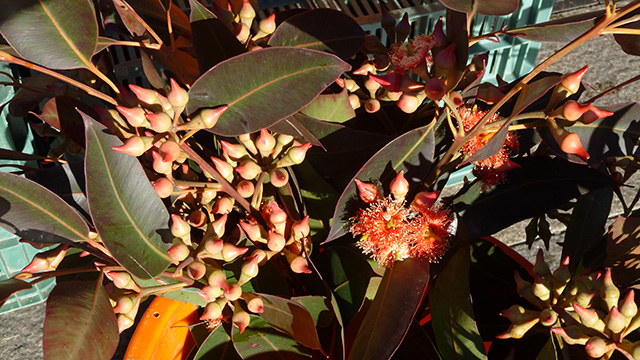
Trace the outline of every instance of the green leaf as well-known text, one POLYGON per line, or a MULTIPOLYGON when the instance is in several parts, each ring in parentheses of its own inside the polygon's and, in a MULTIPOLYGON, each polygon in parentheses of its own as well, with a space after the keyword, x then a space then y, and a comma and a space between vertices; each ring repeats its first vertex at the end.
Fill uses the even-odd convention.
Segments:
POLYGON ((482 183, 478 181, 464 188, 454 197, 453 204, 454 210, 460 214, 462 222, 470 238, 479 237, 493 234, 517 222, 548 211, 592 190, 615 185, 612 179, 587 166, 571 163, 559 158, 539 157, 538 156, 511 159, 519 164, 521 168, 510 170, 507 176, 507 182, 501 184, 486 192, 482 192, 482 183))
POLYGON ((593 191, 583 196, 579 197, 575 206, 569 223, 566 230, 563 246, 562 259, 569 255, 572 270, 579 263, 584 255, 591 246, 602 239, 606 231, 605 227, 611 207, 614 191, 613 187, 607 187, 593 191))
POLYGON ((18 279, 12 278, 8 278, 10 279, 5 279, 0 281, 0 309, 4 303, 14 294, 20 291, 30 289, 33 287, 30 283, 18 279))
POLYGON ((23 57, 28 60, 49 68, 60 69, 88 68, 93 67, 90 60, 96 48, 98 37, 98 28, 95 12, 91 1, 85 0, 30 0, 22 1, 0 0, 0 7, 2 11, 0 18, 0 32, 11 46, 23 57))
POLYGON ((311 351, 300 346, 298 342, 292 338, 274 329, 264 320, 260 317, 252 315, 249 326, 240 334, 237 328, 233 327, 233 332, 232 337, 234 346, 238 353, 243 359, 260 360, 280 359, 285 360, 293 360, 308 359, 312 358, 311 351))
POLYGON ((85 124, 86 142, 87 146, 85 159, 86 185, 90 211, 96 228, 102 240, 115 259, 132 274, 143 279, 155 277, 167 268, 171 260, 167 253, 172 237, 168 228, 169 216, 164 204, 154 190, 137 158, 112 150, 111 146, 118 146, 123 143, 115 136, 108 134, 105 127, 82 113, 85 124))
POLYGON ((431 321, 439 351, 444 359, 486 359, 483 342, 478 330, 474 316, 469 286, 470 250, 467 242, 460 246, 439 275, 436 284, 430 294, 431 298, 431 321))
POLYGON ((186 288, 172 291, 158 295, 167 298, 183 302, 190 303, 202 307, 206 306, 207 302, 199 295, 199 288, 186 288))
POLYGON ((100 281, 66 281, 55 286, 48 298, 43 334, 44 360, 69 359, 85 360, 83 359, 110 360, 115 351, 119 340, 116 318, 108 296, 100 281))
POLYGON ((228 136, 254 132, 260 129, 268 127, 295 113, 308 104, 344 72, 350 69, 349 65, 333 55, 317 51, 297 48, 281 47, 283 48, 269 48, 242 54, 217 64, 196 81, 189 92, 188 112, 193 113, 199 109, 228 105, 229 109, 221 115, 216 126, 211 130, 215 133, 228 136))
POLYGON ((0 226, 10 232, 30 241, 48 243, 56 243, 87 240, 89 229, 84 219, 69 205, 49 190, 34 182, 13 174, 0 172, 0 226))
POLYGON ((386 271, 376 296, 367 312, 353 343, 348 359, 352 360, 371 359, 387 359, 391 357, 403 340, 420 305, 426 294, 430 278, 429 261, 425 259, 414 259, 410 258, 405 260, 396 262, 386 271))
POLYGON ((517 0, 503 0, 499 1, 487 0, 437 0, 443 5, 449 9, 469 14, 495 15, 499 16, 504 15, 509 15, 517 10, 519 1, 517 0))
POLYGON ((230 360, 241 359, 235 349, 231 339, 226 330, 224 324, 220 325, 214 331, 209 334, 198 350, 193 360, 217 359, 220 360, 230 360))
POLYGON ((290 300, 297 302, 301 305, 308 311, 312 318, 314 323, 318 327, 325 327, 329 325, 334 318, 333 310, 331 308, 331 303, 325 297, 321 296, 301 296, 299 297, 294 297, 290 300))
POLYGON ((314 9, 288 18, 276 28, 269 41, 269 46, 291 46, 331 52, 343 59, 347 60, 357 53, 364 42, 365 32, 353 18, 341 11, 330 9, 314 9))
POLYGON ((191 8, 191 13, 190 17, 194 47, 198 61, 200 72, 204 73, 215 65, 222 61, 246 52, 245 48, 233 34, 227 26, 205 7, 196 0, 189 0, 191 8))
POLYGON ((285 333, 295 339, 303 345, 312 349, 322 350, 315 326, 314 321, 309 312, 301 305, 297 302, 276 296, 265 294, 257 294, 263 299, 264 305, 264 311, 260 316, 273 327, 285 333))
POLYGON ((355 113, 349 101, 347 89, 345 88, 342 92, 335 94, 326 94, 320 95, 312 102, 299 111, 303 114, 319 120, 337 123, 342 123, 355 117, 355 113))
POLYGON ((386 191, 390 182, 401 170, 405 170, 405 177, 409 182, 410 188, 415 189, 429 172, 433 160, 435 147, 434 135, 431 124, 410 131, 395 139, 380 150, 366 163, 349 183, 341 195, 334 213, 332 227, 325 244, 346 234, 349 226, 349 218, 356 214, 353 206, 362 203, 358 197, 355 179, 366 182, 379 180, 386 191))

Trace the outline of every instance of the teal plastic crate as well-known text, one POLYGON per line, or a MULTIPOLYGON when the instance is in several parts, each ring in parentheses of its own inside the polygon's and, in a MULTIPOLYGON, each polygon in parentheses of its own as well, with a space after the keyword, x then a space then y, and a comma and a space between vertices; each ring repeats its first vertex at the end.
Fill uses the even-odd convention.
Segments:
MULTIPOLYGON (((20 243, 18 237, 0 228, 0 281, 11 277, 20 272, 25 266, 29 264, 33 256, 40 251, 27 244, 20 243)), ((22 119, 11 118, 8 114, 8 110, 6 106, 0 114, 0 148, 16 150, 28 153, 33 151, 31 134, 22 119)), ((54 278, 37 284, 31 289, 22 291, 10 297, 0 309, 0 314, 30 305, 39 303, 45 300, 55 284, 54 278)), ((13 95, 13 88, 6 86, 0 86, 0 104, 5 104, 13 95)), ((9 66, 5 63, 0 63, 0 72, 12 73, 9 66)), ((1 164, 22 164, 17 161, 2 161, 1 164)), ((7 77, 0 73, 0 82, 9 81, 7 77)), ((0 170, 10 171, 15 169, 2 167, 0 170)))

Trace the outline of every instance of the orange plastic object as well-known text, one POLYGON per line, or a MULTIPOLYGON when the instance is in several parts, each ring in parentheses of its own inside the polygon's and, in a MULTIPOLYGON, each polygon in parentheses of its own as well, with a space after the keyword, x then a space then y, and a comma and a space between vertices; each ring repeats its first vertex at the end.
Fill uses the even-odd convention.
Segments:
POLYGON ((199 322, 196 305, 177 301, 158 296, 154 299, 149 307, 145 312, 132 337, 125 355, 124 360, 185 360, 196 344, 188 326, 199 322))

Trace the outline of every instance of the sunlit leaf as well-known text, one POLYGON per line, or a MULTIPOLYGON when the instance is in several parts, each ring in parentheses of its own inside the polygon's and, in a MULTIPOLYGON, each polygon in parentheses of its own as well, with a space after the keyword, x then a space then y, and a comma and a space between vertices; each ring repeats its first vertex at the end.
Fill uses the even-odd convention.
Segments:
POLYGON ((169 215, 165 206, 154 190, 137 158, 112 150, 111 146, 118 146, 123 143, 115 136, 108 134, 105 127, 84 114, 87 147, 85 161, 87 195, 90 211, 96 228, 102 240, 113 256, 119 263, 135 276, 146 279, 156 276, 166 269, 172 260, 167 253, 172 237, 169 230, 169 215))
POLYGON ((353 18, 341 11, 330 9, 314 9, 291 17, 287 19, 277 27, 269 40, 269 46, 292 46, 331 52, 346 60, 352 57, 360 48, 364 42, 365 32, 353 18), (327 26, 330 22, 331 26, 327 26))
POLYGON ((228 110, 223 113, 212 131, 224 135, 237 135, 254 132, 271 125, 295 113, 308 104, 345 71, 350 69, 349 65, 333 55, 313 50, 287 47, 264 49, 243 54, 217 64, 196 81, 189 92, 188 112, 193 113, 199 109, 229 105, 228 110))
POLYGON ((557 207, 572 199, 591 191, 608 186, 613 186, 614 182, 608 177, 589 167, 571 163, 559 158, 539 157, 524 157, 511 159, 519 164, 521 168, 510 170, 507 174, 507 181, 486 192, 481 192, 482 184, 479 180, 460 191, 455 197, 453 203, 454 209, 461 214, 462 225, 464 225, 470 238, 491 235, 517 222, 531 217, 557 207))
POLYGON ((83 218, 69 205, 49 190, 34 182, 10 173, 0 172, 0 226, 18 236, 34 242, 55 243, 86 240, 90 229, 83 218))
POLYGON ((516 11, 519 4, 519 0, 503 0, 499 1, 485 0, 437 0, 446 7, 452 10, 469 14, 472 13, 486 15, 508 15, 516 11))
POLYGON ((276 359, 291 360, 309 359, 312 358, 311 351, 303 347, 294 339, 274 329, 264 320, 260 317, 252 315, 250 324, 246 328, 243 333, 239 333, 238 329, 234 326, 232 337, 234 346, 238 353, 243 359, 262 360, 276 359))
POLYGON ((224 325, 224 324, 217 327, 214 331, 210 333, 205 340, 200 346, 193 360, 200 360, 213 359, 222 360, 241 359, 241 358, 236 351, 224 325))
POLYGON ((592 28, 599 19, 605 13, 605 9, 597 11, 558 19, 538 24, 512 29, 505 30, 505 33, 514 36, 521 37, 529 41, 546 42, 569 43, 592 28))
POLYGON ((32 285, 29 283, 18 279, 12 278, 0 280, 0 308, 7 301, 9 297, 18 292, 24 290, 31 289, 32 285))
POLYGON ((314 323, 313 319, 307 310, 297 302, 280 297, 266 294, 257 294, 263 299, 264 305, 264 311, 260 316, 268 323, 275 328, 285 333, 298 341, 302 344, 313 349, 321 349, 320 343, 314 323))
POLYGON ((622 287, 627 287, 640 288, 640 258, 638 255, 640 251, 639 241, 640 237, 640 218, 632 217, 627 218, 619 216, 612 225, 607 237, 605 267, 612 267, 612 274, 615 284, 622 287))
MULTIPOLYGON (((429 172, 434 154, 434 135, 431 124, 411 131, 395 139, 371 157, 354 178, 366 182, 373 181, 382 183, 384 191, 388 191, 388 185, 398 172, 404 170, 406 178, 409 182, 410 188, 415 189, 429 172)), ((356 213, 349 207, 360 202, 355 183, 352 179, 340 197, 334 213, 332 227, 326 243, 345 235, 348 231, 348 219, 356 213)))
POLYGON ((334 317, 330 302, 325 297, 321 296, 302 296, 298 297, 295 297, 290 300, 292 300, 299 303, 301 305, 308 311, 312 318, 314 323, 318 327, 325 327, 330 324, 334 317))
POLYGON ((335 94, 326 94, 320 95, 312 102, 299 111, 306 115, 319 120, 338 123, 342 123, 355 117, 355 113, 349 101, 347 89, 345 88, 342 92, 335 94))
POLYGON ((396 263, 386 271, 376 296, 367 312, 353 343, 348 359, 352 360, 369 359, 387 359, 391 357, 402 341, 427 291, 430 277, 429 261, 425 259, 414 259, 410 258, 396 263))
POLYGON ((57 284, 49 295, 43 333, 44 360, 70 359, 87 360, 85 359, 110 360, 115 351, 119 340, 116 318, 107 293, 99 281, 68 281, 57 284))
POLYGON ((90 61, 96 47, 98 36, 98 28, 95 12, 91 2, 87 0, 34 0, 22 1, 0 0, 0 32, 8 42, 20 55, 28 60, 49 68, 58 69, 89 68, 93 66, 90 61))
MULTIPOLYGON (((128 4, 150 25, 157 26, 157 28, 166 31, 167 27, 167 5, 158 0, 127 0, 128 4)), ((176 31, 187 34, 191 31, 189 20, 185 13, 177 6, 175 4, 171 3, 169 8, 172 22, 172 28, 176 31)))
POLYGON ((474 316, 469 286, 470 254, 468 242, 458 248, 438 277, 434 289, 430 292, 431 304, 431 322, 440 353, 444 359, 486 359, 483 342, 478 330, 474 316))

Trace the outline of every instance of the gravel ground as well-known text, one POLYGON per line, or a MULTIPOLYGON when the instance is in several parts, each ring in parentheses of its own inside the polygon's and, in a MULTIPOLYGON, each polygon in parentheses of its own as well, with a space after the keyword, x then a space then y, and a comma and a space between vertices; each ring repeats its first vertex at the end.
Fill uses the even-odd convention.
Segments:
MULTIPOLYGON (((592 40, 549 68, 550 71, 569 72, 577 70, 588 63, 590 67, 584 81, 597 90, 607 89, 637 74, 640 67, 640 58, 631 57, 623 53, 609 35, 592 40)), ((42 360, 42 331, 45 309, 45 304, 39 304, 0 315, 0 360, 19 359, 42 360)), ((541 241, 537 241, 530 250, 524 243, 524 228, 526 221, 515 225, 495 235, 509 244, 525 256, 533 258, 538 249, 544 247, 541 241)), ((636 83, 615 92, 596 103, 601 105, 618 103, 626 101, 640 101, 640 84, 636 83)), ((554 222, 551 229, 553 234, 551 250, 544 254, 550 262, 557 263, 561 249, 558 244, 564 238, 564 226, 554 222)), ((594 0, 566 0, 557 4, 556 8, 562 10, 580 6, 578 10, 561 12, 559 16, 566 16, 595 9, 584 4, 598 3, 594 0)), ((545 59, 562 46, 554 44, 543 44, 538 59, 545 59)), ((620 206, 613 208, 611 215, 612 219, 621 212, 620 206)), ((632 184, 636 186, 640 183, 640 179, 635 179, 632 184)), ((596 90, 589 90, 586 95, 596 93, 596 90)), ((120 350, 115 359, 123 357, 120 350)), ((626 191, 636 191, 631 188, 626 191)))

